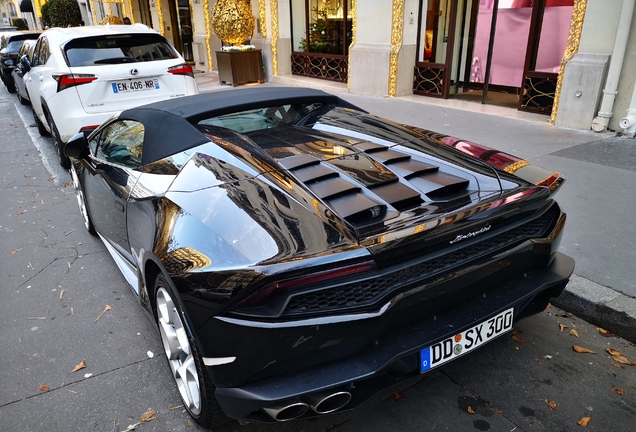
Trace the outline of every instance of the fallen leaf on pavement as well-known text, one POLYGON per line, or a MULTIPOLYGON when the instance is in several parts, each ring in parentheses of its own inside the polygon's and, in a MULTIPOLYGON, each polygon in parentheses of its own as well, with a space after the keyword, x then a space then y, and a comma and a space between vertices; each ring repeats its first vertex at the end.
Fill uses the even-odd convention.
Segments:
POLYGON ((569 333, 574 336, 578 338, 579 337, 578 333, 575 329, 571 329, 569 333))
POLYGON ((106 305, 105 308, 99 315, 95 320, 94 322, 96 322, 108 311, 112 309, 109 305, 106 305))
POLYGON ((513 340, 520 343, 526 343, 526 340, 518 334, 513 334, 512 337, 513 340))
POLYGON ((613 356, 612 358, 617 362, 621 364, 630 365, 631 365, 631 363, 628 359, 623 356, 613 356))
POLYGON ((573 350, 576 352, 581 353, 585 353, 596 354, 596 352, 583 347, 577 345, 573 345, 573 350))
POLYGON ((591 417, 587 416, 589 417, 584 417, 580 419, 577 423, 578 424, 583 427, 586 427, 589 423, 591 419, 591 417))
POLYGON ((470 405, 469 407, 468 405, 467 412, 470 414, 475 414, 475 412, 470 405))
POLYGON ((623 396, 625 393, 624 389, 620 388, 621 387, 612 386, 611 391, 611 392, 615 392, 620 395, 623 396))
POLYGON ((154 410, 150 410, 145 412, 140 416, 140 422, 142 423, 151 421, 157 418, 156 417, 157 412, 154 410))
POLYGON ((75 366, 71 372, 68 373, 73 373, 79 370, 87 367, 87 365, 83 359, 80 363, 75 366))
POLYGON ((42 383, 39 387, 40 390, 44 392, 46 392, 50 391, 49 387, 43 384, 42 383))
POLYGON ((569 327, 565 325, 560 323, 559 325, 560 327, 560 332, 563 332, 564 329, 569 327))
POLYGON ((552 411, 556 410, 557 406, 557 403, 554 401, 548 401, 547 399, 543 401, 548 405, 548 406, 551 412, 552 411))
POLYGON ((621 364, 629 365, 633 364, 629 360, 618 351, 614 349, 610 348, 606 348, 606 350, 612 357, 615 361, 621 364))
POLYGON ((401 400, 406 399, 402 395, 393 389, 391 388, 389 388, 389 389, 394 400, 401 400))
POLYGON ((596 329, 599 333, 601 336, 608 337, 612 337, 615 335, 609 331, 599 327, 596 328, 596 329))

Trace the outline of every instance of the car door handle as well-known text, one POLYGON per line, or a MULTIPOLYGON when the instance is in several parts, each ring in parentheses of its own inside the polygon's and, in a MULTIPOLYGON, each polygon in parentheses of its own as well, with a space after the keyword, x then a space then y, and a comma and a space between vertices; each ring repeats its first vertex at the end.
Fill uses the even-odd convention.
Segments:
POLYGON ((121 202, 117 201, 115 201, 115 207, 119 210, 123 212, 124 212, 124 206, 121 202))
POLYGON ((40 74, 39 77, 39 81, 42 82, 43 80, 43 75, 40 74))

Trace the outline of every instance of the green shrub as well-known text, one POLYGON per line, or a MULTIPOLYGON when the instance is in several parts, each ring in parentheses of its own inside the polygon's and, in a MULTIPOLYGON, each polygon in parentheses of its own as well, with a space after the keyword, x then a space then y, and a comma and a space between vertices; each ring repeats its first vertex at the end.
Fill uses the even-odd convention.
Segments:
POLYGON ((52 27, 60 27, 79 26, 82 20, 80 9, 77 0, 49 0, 41 9, 43 26, 52 27))
POLYGON ((11 25, 19 29, 20 30, 28 30, 28 25, 26 20, 22 18, 16 18, 11 20, 11 25))

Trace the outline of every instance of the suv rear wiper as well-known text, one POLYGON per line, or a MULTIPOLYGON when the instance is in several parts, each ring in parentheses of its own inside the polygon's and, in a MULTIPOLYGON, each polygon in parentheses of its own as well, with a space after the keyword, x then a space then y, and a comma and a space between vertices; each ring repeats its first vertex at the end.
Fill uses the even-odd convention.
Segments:
POLYGON ((127 63, 136 62, 136 60, 132 58, 128 57, 112 57, 114 58, 110 58, 102 59, 94 61, 94 64, 112 64, 127 63))

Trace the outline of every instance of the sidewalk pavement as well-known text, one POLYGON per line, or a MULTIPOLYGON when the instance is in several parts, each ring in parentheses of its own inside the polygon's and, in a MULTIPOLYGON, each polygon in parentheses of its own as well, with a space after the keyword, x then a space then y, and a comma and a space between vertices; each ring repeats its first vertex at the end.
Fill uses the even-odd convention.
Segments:
MULTIPOLYGON (((563 294, 552 303, 631 341, 636 343, 636 225, 630 220, 636 212, 636 140, 617 136, 614 132, 599 133, 559 128, 549 124, 546 116, 522 112, 512 109, 453 100, 442 100, 418 96, 384 97, 356 95, 349 93, 345 84, 293 76, 275 76, 270 82, 253 85, 276 86, 306 86, 334 93, 370 112, 404 123, 426 128, 490 146, 526 159, 545 168, 561 172, 567 180, 556 198, 569 215, 565 233, 560 249, 577 261, 575 273, 563 294)), ((232 86, 219 84, 217 72, 205 72, 196 74, 200 92, 232 90, 232 86)))

